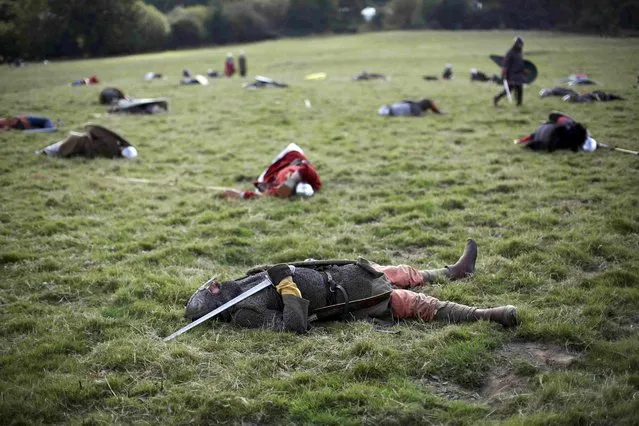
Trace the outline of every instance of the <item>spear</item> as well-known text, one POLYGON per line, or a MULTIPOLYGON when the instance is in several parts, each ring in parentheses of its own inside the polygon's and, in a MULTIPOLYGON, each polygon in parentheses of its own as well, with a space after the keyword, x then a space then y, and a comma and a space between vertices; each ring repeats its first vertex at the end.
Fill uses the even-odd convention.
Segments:
MULTIPOLYGON (((147 179, 141 178, 112 177, 111 179, 127 182, 134 183, 141 183, 155 185, 163 185, 177 186, 177 179, 173 182, 165 182, 155 181, 147 179)), ((216 191, 235 191, 235 189, 226 187, 214 186, 208 186, 193 184, 189 184, 189 186, 196 188, 206 189, 216 191)))
POLYGON ((614 146, 601 143, 597 142, 598 146, 599 147, 611 150, 634 155, 639 155, 639 151, 634 151, 622 148, 619 148, 614 146))

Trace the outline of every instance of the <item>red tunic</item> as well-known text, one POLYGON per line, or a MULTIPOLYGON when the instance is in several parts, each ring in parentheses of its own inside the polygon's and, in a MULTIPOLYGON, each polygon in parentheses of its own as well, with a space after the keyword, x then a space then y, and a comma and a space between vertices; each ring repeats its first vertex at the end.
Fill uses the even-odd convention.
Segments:
MULTIPOLYGON (((318 191, 321 187, 321 180, 315 168, 305 156, 298 151, 289 151, 281 158, 272 163, 258 179, 253 182, 258 191, 266 195, 276 195, 279 187, 284 184, 288 177, 296 171, 300 173, 303 182, 310 184, 314 191, 318 191)), ((247 199, 257 196, 257 192, 253 191, 244 191, 243 198, 247 199)))

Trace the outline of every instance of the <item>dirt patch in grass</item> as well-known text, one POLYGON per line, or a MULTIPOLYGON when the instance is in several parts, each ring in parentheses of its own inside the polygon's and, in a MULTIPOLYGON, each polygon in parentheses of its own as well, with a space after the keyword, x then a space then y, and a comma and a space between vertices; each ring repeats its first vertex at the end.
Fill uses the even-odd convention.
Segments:
POLYGON ((504 361, 495 367, 488 375, 480 394, 483 399, 492 400, 504 394, 510 395, 525 392, 528 386, 528 379, 540 372, 564 370, 568 368, 581 354, 573 352, 559 346, 536 343, 512 343, 505 346, 499 354, 504 361))
POLYGON ((573 352, 559 346, 537 343, 512 343, 505 346, 498 355, 501 360, 488 374, 482 388, 477 390, 467 389, 446 380, 436 375, 431 375, 423 381, 423 385, 435 395, 450 400, 457 400, 474 403, 496 403, 504 396, 510 396, 529 392, 529 381, 531 377, 541 372, 566 370, 581 354, 573 352))

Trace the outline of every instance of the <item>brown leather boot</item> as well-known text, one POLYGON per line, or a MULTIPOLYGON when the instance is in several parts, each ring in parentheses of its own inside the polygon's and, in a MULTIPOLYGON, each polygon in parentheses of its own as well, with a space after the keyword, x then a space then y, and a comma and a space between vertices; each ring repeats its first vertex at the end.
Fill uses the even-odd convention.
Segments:
POLYGON ((513 305, 509 305, 499 307, 487 309, 478 309, 475 313, 480 319, 484 319, 498 323, 505 327, 511 327, 516 326, 520 324, 520 320, 518 315, 517 310, 513 305))
POLYGON ((425 283, 434 281, 437 277, 442 276, 448 277, 452 280, 462 279, 474 273, 477 256, 477 243, 472 239, 468 239, 463 253, 457 262, 453 265, 440 269, 420 271, 422 274, 425 283))
POLYGON ((440 300, 434 319, 438 321, 444 321, 456 323, 463 322, 471 322, 484 319, 498 323, 505 327, 510 327, 518 325, 520 323, 516 308, 510 305, 495 308, 485 309, 480 309, 451 302, 441 302, 440 300))

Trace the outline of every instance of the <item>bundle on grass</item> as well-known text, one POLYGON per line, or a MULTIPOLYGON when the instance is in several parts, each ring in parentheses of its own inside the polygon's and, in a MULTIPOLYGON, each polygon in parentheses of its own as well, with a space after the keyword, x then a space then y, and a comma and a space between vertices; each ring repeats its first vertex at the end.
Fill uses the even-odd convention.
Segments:
POLYGON ((449 80, 453 78, 453 72, 452 65, 447 63, 442 73, 442 79, 447 80, 449 80))
POLYGON ((204 86, 209 84, 209 82, 207 78, 199 74, 192 77, 186 77, 181 80, 180 79, 180 84, 185 85, 202 85, 204 86))
POLYGON ((490 77, 485 73, 473 67, 470 71, 470 81, 486 82, 490 81, 498 84, 502 84, 502 80, 498 75, 494 74, 490 77))
POLYGON ((167 112, 168 110, 168 100, 164 98, 134 99, 119 99, 109 107, 109 113, 120 113, 143 114, 153 114, 167 112))
POLYGON ((285 88, 289 87, 288 84, 279 82, 267 77, 261 76, 256 76, 254 82, 250 83, 246 83, 242 86, 246 89, 252 89, 272 87, 273 88, 285 88))
POLYGON ((84 126, 85 131, 83 133, 77 132, 70 132, 67 138, 50 145, 35 153, 65 158, 76 157, 82 157, 91 158, 100 157, 112 159, 121 158, 131 159, 137 157, 137 149, 125 139, 116 133, 104 127, 89 123, 84 126))
POLYGON ((584 73, 579 73, 570 75, 566 78, 560 80, 560 81, 569 85, 595 85, 599 84, 596 81, 592 80, 584 73))

